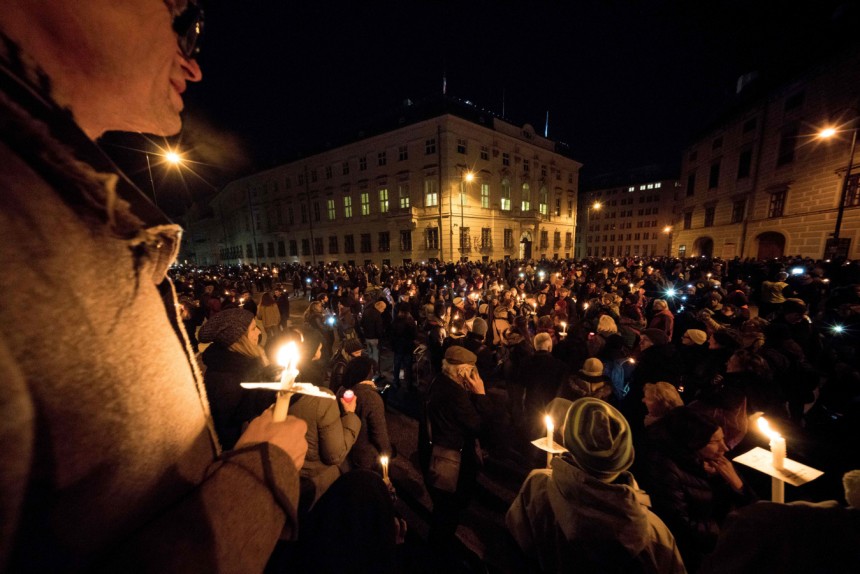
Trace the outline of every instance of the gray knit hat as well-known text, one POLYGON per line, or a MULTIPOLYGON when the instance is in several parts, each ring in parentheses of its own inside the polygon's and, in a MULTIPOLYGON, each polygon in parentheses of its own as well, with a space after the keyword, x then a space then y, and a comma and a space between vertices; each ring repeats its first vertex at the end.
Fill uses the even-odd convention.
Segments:
POLYGON ((564 445, 568 450, 579 467, 592 476, 602 481, 610 482, 631 466, 634 460, 634 452, 631 433, 628 422, 620 412, 604 401, 594 398, 586 397, 574 401, 566 413, 562 437, 564 445))
POLYGON ((231 308, 219 312, 207 320, 200 330, 198 338, 202 343, 216 342, 228 347, 237 341, 248 332, 248 328, 255 317, 251 312, 241 308, 231 308))

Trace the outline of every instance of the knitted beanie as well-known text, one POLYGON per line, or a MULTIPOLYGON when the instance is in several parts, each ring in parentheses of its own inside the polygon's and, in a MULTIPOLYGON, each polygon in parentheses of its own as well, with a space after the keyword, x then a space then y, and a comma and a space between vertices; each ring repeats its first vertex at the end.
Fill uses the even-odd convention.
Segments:
POLYGON ((488 330, 488 326, 485 320, 477 316, 473 321, 471 331, 480 336, 485 336, 488 330))
POLYGON ((199 332, 199 341, 205 343, 216 342, 229 347, 247 333, 251 323, 255 318, 252 313, 242 308, 231 308, 219 312, 208 319, 199 332))
POLYGON ((595 398, 587 397, 579 399, 572 403, 566 415, 562 436, 564 445, 580 468, 599 480, 610 482, 632 465, 634 458, 632 435, 627 421, 619 411, 604 401, 595 398))

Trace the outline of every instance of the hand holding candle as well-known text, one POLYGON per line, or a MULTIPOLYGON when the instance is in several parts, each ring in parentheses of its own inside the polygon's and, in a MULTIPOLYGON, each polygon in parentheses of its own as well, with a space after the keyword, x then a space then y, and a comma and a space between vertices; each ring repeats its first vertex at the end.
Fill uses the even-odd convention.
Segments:
MULTIPOLYGON (((547 430, 547 434, 546 441, 548 449, 552 449, 553 445, 554 423, 552 419, 549 415, 545 415, 545 422, 547 430)), ((551 450, 547 450, 547 468, 551 467, 552 454, 551 450)))
POLYGON ((277 397, 273 417, 274 422, 281 422, 285 420, 288 414, 289 403, 293 393, 288 390, 293 386, 298 373, 296 368, 298 361, 298 349, 295 342, 290 342, 279 349, 277 356, 277 362, 284 367, 281 377, 281 386, 283 390, 279 391, 277 397))

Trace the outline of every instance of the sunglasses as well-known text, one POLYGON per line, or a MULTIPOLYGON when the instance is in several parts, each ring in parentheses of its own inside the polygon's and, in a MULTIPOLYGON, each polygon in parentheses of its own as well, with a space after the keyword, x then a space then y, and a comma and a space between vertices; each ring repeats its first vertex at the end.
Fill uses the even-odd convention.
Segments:
POLYGON ((197 56, 200 50, 200 42, 203 31, 204 17, 204 13, 201 7, 197 4, 196 0, 189 0, 184 11, 173 19, 173 29, 177 36, 177 43, 184 57, 189 60, 197 56))

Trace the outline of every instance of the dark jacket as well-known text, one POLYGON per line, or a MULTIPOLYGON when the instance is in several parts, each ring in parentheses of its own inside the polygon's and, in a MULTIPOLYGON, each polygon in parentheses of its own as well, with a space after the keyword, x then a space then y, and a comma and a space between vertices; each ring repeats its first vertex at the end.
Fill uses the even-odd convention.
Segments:
POLYGON ((396 354, 402 354, 407 355, 413 352, 415 348, 415 341, 418 337, 416 321, 409 315, 404 316, 406 317, 399 316, 394 319, 391 328, 391 341, 392 351, 396 354))
POLYGON ((363 335, 366 339, 379 339, 383 337, 384 333, 384 325, 381 313, 374 307, 371 305, 364 309, 360 325, 363 335))
MULTIPOLYGON (((352 388, 357 400, 355 413, 361 421, 361 428, 348 457, 351 468, 357 468, 371 470, 380 469, 379 458, 382 453, 391 456, 392 450, 385 417, 385 405, 377 390, 370 384, 356 384, 352 388)), ((345 388, 340 388, 337 393, 338 398, 342 397, 345 388)))
POLYGON ((520 382, 525 386, 523 401, 525 420, 537 433, 544 423, 541 415, 550 401, 555 398, 561 386, 568 380, 569 368, 563 361, 557 359, 548 351, 536 351, 534 355, 527 358, 521 368, 520 382))
POLYGON ((280 325, 285 326, 289 323, 290 309, 290 305, 289 296, 287 293, 283 293, 280 297, 276 299, 276 301, 280 314, 280 325))
POLYGON ((264 368, 261 361, 232 351, 218 343, 213 343, 203 353, 202 358, 206 367, 204 381, 216 430, 223 447, 228 450, 233 447, 241 434, 244 423, 254 418, 274 402, 274 394, 270 392, 244 389, 240 387, 240 382, 260 382, 274 380, 274 373, 264 368))
POLYGON ((477 357, 476 367, 478 368, 479 375, 485 384, 491 381, 497 375, 496 371, 497 363, 495 354, 491 348, 484 342, 484 337, 469 331, 462 343, 465 348, 474 353, 477 357))

